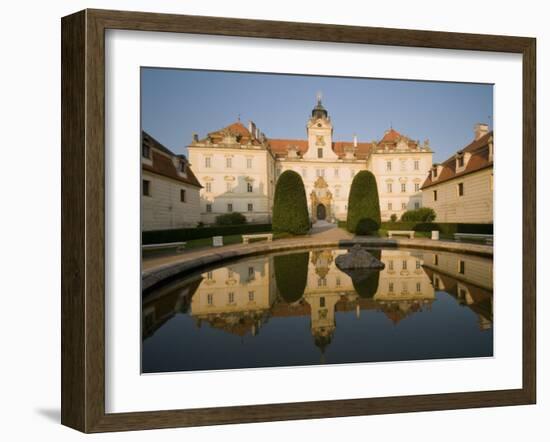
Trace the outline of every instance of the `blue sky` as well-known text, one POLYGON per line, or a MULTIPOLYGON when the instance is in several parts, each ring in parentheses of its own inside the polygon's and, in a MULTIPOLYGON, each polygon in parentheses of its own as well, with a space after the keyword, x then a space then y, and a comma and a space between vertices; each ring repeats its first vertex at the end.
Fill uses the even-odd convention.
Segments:
POLYGON ((142 128, 175 153, 187 153, 185 146, 191 142, 193 131, 202 136, 235 122, 239 117, 244 124, 251 120, 270 138, 306 138, 305 124, 316 101, 316 94, 320 91, 334 126, 334 141, 351 140, 355 132, 360 141, 379 140, 390 126, 406 136, 423 141, 427 137, 434 152, 434 162, 441 162, 473 140, 473 125, 478 122, 487 122, 492 129, 493 105, 493 85, 477 84, 307 76, 150 68, 141 68, 142 128))

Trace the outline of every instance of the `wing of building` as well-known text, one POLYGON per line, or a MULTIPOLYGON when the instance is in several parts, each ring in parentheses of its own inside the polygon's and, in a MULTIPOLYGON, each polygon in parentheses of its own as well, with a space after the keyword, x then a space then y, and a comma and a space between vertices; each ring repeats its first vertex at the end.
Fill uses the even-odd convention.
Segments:
POLYGON ((370 170, 376 176, 383 220, 389 219, 393 213, 398 217, 406 210, 418 208, 423 204, 420 188, 432 164, 432 151, 427 140, 422 143, 401 134, 392 128, 386 131, 380 140, 361 142, 355 137, 350 141, 333 141, 333 125, 328 112, 319 98, 306 123, 306 139, 289 139, 269 138, 251 122, 245 127, 240 121, 208 134, 203 138, 194 135, 192 143, 188 146, 190 161, 201 184, 201 196, 200 219, 206 223, 213 223, 217 215, 229 212, 242 212, 250 222, 270 222, 276 178, 285 170, 293 170, 301 175, 306 189, 311 221, 324 220, 332 221, 346 219, 348 195, 353 178, 360 170, 370 170))
POLYGON ((493 223, 493 157, 494 153, 493 132, 488 130, 488 125, 479 123, 475 127, 474 140, 455 154, 442 163, 433 165, 427 178, 422 186, 423 205, 434 209, 436 213, 436 221, 445 222, 487 223, 493 223))
POLYGON ((141 220, 142 230, 171 229, 181 227, 195 227, 201 218, 200 197, 201 185, 191 169, 189 162, 184 155, 177 155, 157 141, 146 132, 142 132, 142 175, 141 220))

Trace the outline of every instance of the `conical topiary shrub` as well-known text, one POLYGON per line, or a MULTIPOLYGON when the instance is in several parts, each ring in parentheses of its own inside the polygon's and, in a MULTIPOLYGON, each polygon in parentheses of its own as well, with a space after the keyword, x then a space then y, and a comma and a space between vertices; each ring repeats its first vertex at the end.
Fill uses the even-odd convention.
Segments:
POLYGON ((288 233, 298 235, 307 233, 310 227, 310 223, 307 205, 307 200, 304 185, 302 179, 298 173, 289 170, 282 173, 277 181, 275 190, 272 223, 273 231, 277 233, 288 233))
POLYGON ((354 176, 350 191, 348 202, 347 225, 348 231, 361 235, 374 234, 380 227, 381 223, 380 206, 376 180, 373 174, 368 171, 362 171, 354 176))
POLYGON ((301 299, 306 287, 308 274, 309 252, 296 253, 274 256, 274 266, 275 278, 279 295, 288 303, 292 303, 301 299))

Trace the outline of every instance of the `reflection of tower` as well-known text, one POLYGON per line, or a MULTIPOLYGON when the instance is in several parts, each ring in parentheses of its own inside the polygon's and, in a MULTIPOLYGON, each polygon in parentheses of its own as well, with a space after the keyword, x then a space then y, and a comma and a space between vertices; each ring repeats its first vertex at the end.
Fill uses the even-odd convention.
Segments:
POLYGON ((339 294, 330 294, 312 295, 307 295, 306 300, 311 308, 311 331, 316 346, 321 350, 322 362, 324 362, 324 354, 326 349, 332 340, 332 336, 336 327, 335 318, 335 305, 340 299, 339 294))

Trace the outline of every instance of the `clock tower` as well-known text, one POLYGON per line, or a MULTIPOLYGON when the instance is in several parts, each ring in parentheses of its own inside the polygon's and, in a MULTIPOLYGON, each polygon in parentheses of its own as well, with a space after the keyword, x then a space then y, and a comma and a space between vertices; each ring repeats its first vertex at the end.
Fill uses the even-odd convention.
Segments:
POLYGON ((311 116, 306 125, 308 138, 308 149, 303 158, 305 159, 323 161, 330 161, 337 160, 338 156, 334 152, 332 148, 332 143, 333 127, 327 111, 323 106, 321 101, 322 97, 321 93, 317 93, 317 103, 311 112, 311 116))

